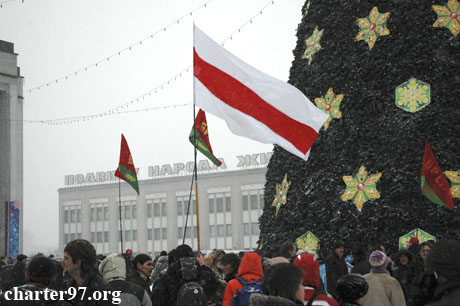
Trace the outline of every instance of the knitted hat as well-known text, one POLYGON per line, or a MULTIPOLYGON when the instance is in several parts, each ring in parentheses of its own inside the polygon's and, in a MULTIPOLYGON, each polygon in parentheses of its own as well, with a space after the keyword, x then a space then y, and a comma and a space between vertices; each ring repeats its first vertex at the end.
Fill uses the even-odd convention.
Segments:
POLYGON ((367 294, 369 286, 367 282, 364 277, 358 274, 348 274, 343 276, 337 281, 336 292, 336 296, 334 296, 339 302, 344 303, 354 303, 359 299, 367 294))
POLYGON ((35 256, 30 262, 27 266, 26 271, 28 279, 33 282, 49 282, 56 277, 56 266, 54 261, 46 257, 42 256, 35 256))
POLYGON ((409 243, 417 245, 419 244, 419 240, 416 236, 412 236, 409 241, 409 243))
POLYGON ((381 251, 375 250, 377 251, 372 252, 369 258, 369 262, 370 264, 373 269, 384 269, 387 267, 388 263, 388 259, 385 253, 381 251))
POLYGON ((178 259, 186 257, 191 257, 193 256, 193 252, 191 248, 191 247, 186 244, 182 244, 184 245, 179 245, 176 249, 176 251, 174 255, 176 259, 178 259))
POLYGON ((436 243, 432 248, 428 256, 427 261, 427 267, 437 272, 446 278, 450 281, 460 281, 460 242, 453 240, 443 240, 436 243))

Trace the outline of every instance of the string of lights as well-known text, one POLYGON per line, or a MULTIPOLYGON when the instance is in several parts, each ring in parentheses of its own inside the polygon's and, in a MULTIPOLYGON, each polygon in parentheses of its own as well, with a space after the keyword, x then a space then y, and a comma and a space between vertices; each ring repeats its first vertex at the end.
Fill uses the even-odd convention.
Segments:
MULTIPOLYGON (((55 125, 70 124, 93 120, 108 116, 124 113, 136 112, 136 110, 132 111, 123 111, 123 109, 128 107, 137 102, 141 101, 163 89, 184 75, 192 70, 192 66, 190 65, 159 85, 145 93, 123 104, 103 112, 91 115, 80 116, 64 118, 44 120, 22 120, 26 123, 36 123, 50 125, 55 125)), ((275 3, 275 1, 271 0, 260 10, 230 35, 222 41, 221 45, 224 46, 225 42, 232 40, 234 35, 241 32, 241 29, 252 23, 254 18, 263 15, 263 11, 270 5, 275 3)), ((154 107, 145 109, 142 110, 147 111, 190 105, 191 104, 181 104, 179 105, 173 105, 166 107, 162 107, 158 108, 154 107)))
MULTIPOLYGON (((206 8, 208 4, 215 0, 209 0, 203 4, 169 24, 162 27, 153 33, 139 40, 129 46, 122 49, 94 63, 88 65, 73 72, 63 76, 34 87, 33 88, 25 89, 24 91, 29 93, 36 92, 45 87, 56 84, 62 81, 68 80, 70 78, 75 77, 89 70, 98 67, 102 64, 108 63, 113 58, 119 56, 126 53, 130 51, 134 48, 139 47, 146 41, 152 39, 160 33, 165 32, 169 28, 180 23, 184 19, 190 16, 193 16, 193 13, 202 8, 206 8)), ((16 1, 14 0, 8 0, 11 1, 16 1)))

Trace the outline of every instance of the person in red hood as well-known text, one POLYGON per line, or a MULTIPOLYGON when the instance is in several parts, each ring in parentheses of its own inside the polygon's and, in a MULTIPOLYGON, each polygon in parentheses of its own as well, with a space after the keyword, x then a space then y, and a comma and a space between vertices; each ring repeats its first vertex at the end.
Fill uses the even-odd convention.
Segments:
MULTIPOLYGON (((263 271, 260 256, 256 253, 246 253, 243 257, 240 264, 236 277, 240 277, 247 280, 259 280, 263 278, 263 271)), ((222 306, 232 306, 233 300, 233 296, 237 294, 238 290, 242 289, 242 285, 237 279, 233 279, 229 281, 226 287, 222 306)))
MULTIPOLYGON (((319 263, 313 255, 309 254, 303 254, 297 256, 294 261, 294 265, 301 269, 303 274, 304 296, 304 301, 308 302, 312 297, 315 291, 317 291, 320 287, 320 276, 319 263)), ((323 294, 318 294, 315 298, 312 305, 333 306, 339 306, 337 301, 323 294)))

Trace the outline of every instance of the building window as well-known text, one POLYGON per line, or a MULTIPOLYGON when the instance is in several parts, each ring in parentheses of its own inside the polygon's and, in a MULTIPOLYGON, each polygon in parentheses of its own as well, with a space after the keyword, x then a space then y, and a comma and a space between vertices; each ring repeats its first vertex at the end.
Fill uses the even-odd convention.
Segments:
POLYGON ((70 234, 70 238, 72 242, 74 240, 77 239, 77 237, 75 233, 71 233, 73 234, 70 234))
POLYGON ((212 198, 210 198, 209 201, 209 211, 210 213, 214 213, 215 211, 214 199, 212 198))
POLYGON ((244 234, 245 236, 249 236, 250 234, 250 230, 249 223, 244 223, 244 234))
POLYGON ((137 219, 137 205, 132 205, 132 217, 133 219, 137 219))
POLYGON ((179 239, 183 238, 183 227, 178 227, 178 237, 179 239))
POLYGON ((91 221, 96 221, 96 210, 93 206, 93 208, 91 208, 91 221))
POLYGON ((246 211, 249 209, 248 206, 248 195, 243 195, 242 200, 243 198, 243 210, 246 211))
POLYGON ((261 192, 261 194, 259 194, 259 201, 260 209, 263 210, 264 204, 264 196, 261 192))
POLYGON ((251 225, 251 229, 252 235, 259 235, 259 227, 257 223, 252 223, 251 225))
POLYGON ((125 207, 124 205, 125 217, 124 215, 125 219, 131 219, 131 206, 127 205, 125 207))
POLYGON ((186 238, 191 238, 192 234, 191 236, 192 229, 191 227, 187 227, 187 229, 185 235, 186 238))
POLYGON ((156 240, 160 240, 161 238, 161 236, 160 229, 154 229, 154 239, 156 240))
POLYGON ((106 231, 104 233, 104 242, 109 242, 109 233, 110 232, 106 231))
POLYGON ((217 236, 219 237, 223 237, 225 236, 224 233, 225 235, 224 230, 224 225, 218 225, 217 228, 217 236))
POLYGON ((258 208, 258 196, 256 195, 250 195, 250 198, 251 210, 257 210, 258 208))
POLYGON ((132 239, 133 241, 137 241, 137 230, 132 230, 132 239))
POLYGON ((226 212, 231 212, 231 199, 228 195, 226 198, 225 196, 225 208, 226 212))
POLYGON ((167 239, 167 228, 163 228, 162 231, 162 239, 167 239))
POLYGON ((147 212, 147 217, 150 218, 152 217, 152 211, 153 205, 152 203, 148 203, 146 206, 147 212))
POLYGON ((223 203, 223 199, 224 198, 220 197, 216 199, 216 209, 218 213, 221 212, 225 211, 224 210, 223 203))
POLYGON ((231 224, 227 224, 226 227, 226 235, 227 237, 231 237, 232 235, 232 226, 231 224))
POLYGON ((72 223, 75 223, 76 221, 76 211, 72 209, 71 211, 70 209, 70 218, 72 223))
POLYGON ((153 237, 153 232, 152 234, 153 230, 152 229, 148 229, 147 234, 148 232, 148 240, 151 241, 153 237))
POLYGON ((103 232, 97 232, 97 242, 99 243, 103 242, 103 232))
POLYGON ((98 207, 97 210, 97 221, 102 221, 103 219, 103 209, 102 207, 98 207))
POLYGON ((66 210, 64 212, 64 223, 69 223, 69 212, 70 211, 66 210))
POLYGON ((166 206, 166 202, 162 202, 161 205, 161 215, 163 216, 167 216, 166 206))
POLYGON ((183 211, 182 205, 182 201, 178 201, 177 204, 177 214, 178 216, 182 215, 183 211))
POLYGON ((210 237, 215 237, 216 233, 216 229, 214 225, 210 225, 210 237))
POLYGON ((82 211, 81 209, 77 209, 77 222, 81 222, 82 216, 82 211))
POLYGON ((94 243, 96 242, 96 233, 95 232, 91 232, 91 242, 94 243))
POLYGON ((107 207, 102 208, 104 209, 104 221, 108 221, 109 219, 109 208, 107 207))
POLYGON ((82 238, 82 234, 80 233, 78 233, 77 236, 78 239, 81 239, 82 238))
POLYGON ((64 237, 64 243, 66 244, 71 241, 69 239, 69 234, 65 234, 64 237))
POLYGON ((154 203, 154 215, 155 217, 159 217, 160 215, 160 203, 154 203))

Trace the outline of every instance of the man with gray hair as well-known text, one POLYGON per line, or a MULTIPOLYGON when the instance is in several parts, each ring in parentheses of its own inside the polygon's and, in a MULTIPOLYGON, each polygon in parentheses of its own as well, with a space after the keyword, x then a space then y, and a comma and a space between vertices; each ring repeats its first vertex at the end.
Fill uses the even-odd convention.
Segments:
POLYGON ((118 254, 113 254, 106 257, 99 265, 99 271, 103 277, 109 284, 113 291, 117 291, 121 292, 119 297, 121 301, 119 305, 134 306, 152 306, 150 298, 145 290, 141 287, 126 280, 126 265, 124 257, 118 254))

